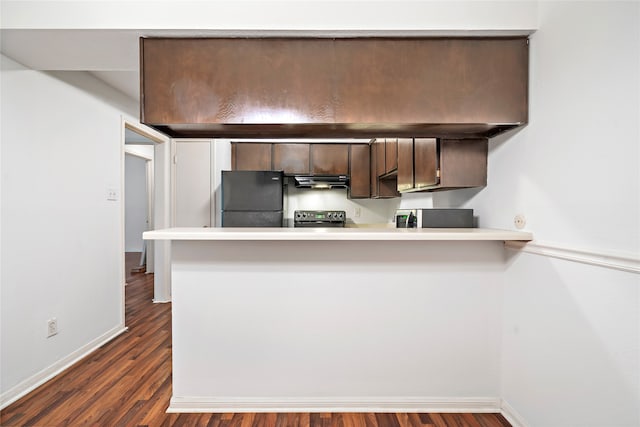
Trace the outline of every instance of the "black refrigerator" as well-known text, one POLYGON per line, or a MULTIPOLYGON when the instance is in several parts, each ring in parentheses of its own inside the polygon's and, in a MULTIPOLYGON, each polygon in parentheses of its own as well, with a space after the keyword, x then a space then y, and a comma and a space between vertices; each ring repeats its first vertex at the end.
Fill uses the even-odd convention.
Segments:
POLYGON ((284 176, 282 171, 222 171, 222 202, 221 206, 222 212, 222 227, 280 227, 284 226, 283 203, 283 194, 284 176))

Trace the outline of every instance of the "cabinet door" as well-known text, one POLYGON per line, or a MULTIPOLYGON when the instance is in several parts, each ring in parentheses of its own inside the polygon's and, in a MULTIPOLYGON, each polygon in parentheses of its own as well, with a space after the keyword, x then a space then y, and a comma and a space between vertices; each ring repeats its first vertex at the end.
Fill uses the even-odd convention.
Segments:
POLYGON ((349 198, 370 198, 370 159, 369 144, 350 144, 350 177, 349 198))
POLYGON ((311 145, 311 160, 312 168, 311 173, 314 175, 348 175, 348 144, 325 144, 319 143, 311 145))
POLYGON ((437 185, 439 181, 439 157, 437 141, 435 138, 414 138, 414 188, 421 188, 437 185))
POLYGON ((410 190, 414 188, 414 142, 412 138, 399 138, 397 144, 398 163, 397 166, 397 187, 399 192, 410 190))
POLYGON ((399 193, 397 191, 397 178, 393 176, 382 179, 379 177, 385 174, 385 164, 386 152, 385 139, 378 138, 372 143, 371 150, 372 155, 371 162, 371 167, 372 171, 371 178, 371 184, 372 198, 387 198, 398 197, 399 193))
POLYGON ((375 141, 369 145, 370 161, 370 186, 371 198, 378 198, 379 193, 378 192, 378 179, 376 166, 377 164, 377 151, 375 141))
POLYGON ((385 138, 385 173, 389 173, 397 169, 398 165, 398 140, 395 138, 385 138))
POLYGON ((271 156, 272 144, 258 143, 232 143, 232 170, 246 170, 257 171, 272 170, 272 161, 271 156))
POLYGON ((385 174, 385 170, 386 166, 385 159, 386 155, 385 140, 384 138, 377 138, 374 142, 376 153, 376 175, 379 176, 385 174))
POLYGON ((283 170, 286 175, 305 174, 309 174, 310 168, 310 144, 273 144, 273 170, 283 170))
POLYGON ((477 139, 464 139, 462 140, 444 139, 440 141, 440 168, 441 172, 440 181, 440 187, 454 188, 475 187, 479 187, 486 186, 487 180, 487 170, 488 140, 485 138, 477 139))
POLYGON ((177 142, 176 147, 175 182, 175 227, 206 227, 211 226, 212 189, 211 182, 211 142, 177 142))

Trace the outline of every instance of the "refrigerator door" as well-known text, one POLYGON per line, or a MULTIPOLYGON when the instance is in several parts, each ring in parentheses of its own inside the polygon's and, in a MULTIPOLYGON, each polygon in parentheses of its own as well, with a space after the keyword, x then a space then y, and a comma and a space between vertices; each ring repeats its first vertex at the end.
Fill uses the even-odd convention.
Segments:
POLYGON ((283 227, 283 211, 222 211, 222 227, 283 227))
POLYGON ((278 171, 222 171, 222 205, 221 207, 223 211, 283 211, 283 183, 284 177, 282 172, 278 171))

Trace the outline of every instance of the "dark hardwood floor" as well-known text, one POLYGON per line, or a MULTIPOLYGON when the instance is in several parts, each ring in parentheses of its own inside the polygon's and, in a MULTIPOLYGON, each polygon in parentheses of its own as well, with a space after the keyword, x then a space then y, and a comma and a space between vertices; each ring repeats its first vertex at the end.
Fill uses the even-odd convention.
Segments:
POLYGON ((125 252, 125 265, 126 279, 127 283, 136 278, 137 274, 141 272, 145 272, 145 267, 140 267, 141 252, 125 252))
POLYGON ((424 426, 445 427, 509 427, 507 420, 501 414, 387 413, 273 413, 165 414, 171 394, 171 327, 170 304, 152 304, 153 276, 140 273, 131 276, 126 287, 126 323, 130 330, 106 344, 66 371, 0 412, 0 426, 174 426, 255 427, 420 427, 424 426))

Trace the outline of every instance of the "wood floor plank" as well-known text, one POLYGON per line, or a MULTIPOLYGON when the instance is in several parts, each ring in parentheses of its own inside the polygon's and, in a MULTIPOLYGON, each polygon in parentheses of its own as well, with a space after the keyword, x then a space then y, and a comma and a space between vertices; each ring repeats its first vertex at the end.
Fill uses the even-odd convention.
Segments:
POLYGON ((365 426, 368 427, 378 427, 377 420, 375 414, 376 413, 365 413, 365 426))
POLYGON ((442 417, 442 414, 438 413, 432 413, 434 414, 429 414, 430 418, 432 421, 434 426, 437 427, 449 427, 445 421, 442 417))
POLYGON ((476 419, 473 414, 466 413, 464 414, 460 414, 469 427, 482 427, 476 419))
POLYGON ((463 414, 457 413, 446 413, 442 415, 442 419, 443 418, 448 427, 476 427, 468 424, 463 414))
POLYGON ((214 413, 216 414, 208 414, 210 415, 209 420, 207 424, 207 427, 219 427, 220 423, 220 414, 218 413, 214 413))
POLYGON ((226 413, 186 414, 165 413, 171 397, 171 304, 153 304, 153 274, 133 274, 125 288, 126 298, 125 308, 128 331, 102 346, 67 370, 17 401, 0 411, 0 425, 4 427, 19 426, 44 426, 48 427, 89 425, 109 427, 161 426, 172 427, 191 426, 216 427, 455 427, 459 426, 480 427, 511 427, 507 420, 499 414, 353 413, 226 413))
POLYGON ((473 414, 473 416, 478 423, 482 427, 504 427, 510 425, 507 420, 503 418, 501 414, 488 414, 480 413, 478 414, 473 414), (501 422, 500 418, 504 419, 505 425, 501 422))
POLYGON ((400 425, 397 419, 394 414, 388 413, 376 413, 376 418, 379 426, 396 427, 400 427, 400 425))
POLYGON ((410 424, 411 427, 420 427, 431 426, 433 425, 431 419, 428 415, 429 414, 409 413, 408 416, 410 424))

